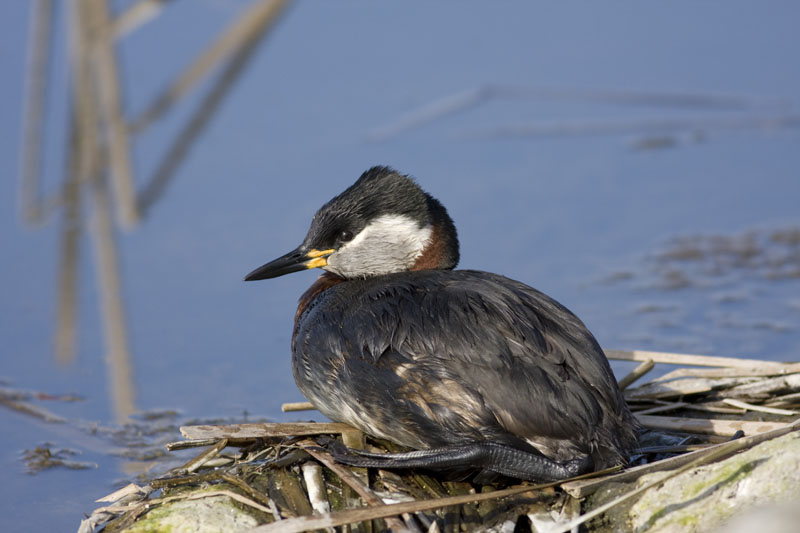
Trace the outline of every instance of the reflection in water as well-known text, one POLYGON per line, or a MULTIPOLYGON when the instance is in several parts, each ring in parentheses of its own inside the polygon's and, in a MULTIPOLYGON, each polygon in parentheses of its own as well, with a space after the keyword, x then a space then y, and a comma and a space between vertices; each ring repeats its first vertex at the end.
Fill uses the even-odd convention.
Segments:
MULTIPOLYGON (((438 120, 499 100, 576 101, 620 105, 707 111, 732 111, 748 112, 788 108, 788 102, 732 95, 665 92, 616 91, 561 89, 490 84, 462 91, 436 100, 403 115, 390 123, 371 130, 369 138, 374 141, 383 141, 438 120)), ((679 119, 652 119, 631 121, 569 122, 540 123, 506 126, 481 134, 489 138, 526 137, 532 136, 545 137, 578 135, 639 134, 694 132, 709 130, 746 130, 794 128, 800 127, 800 115, 785 113, 765 116, 702 117, 679 119)), ((670 137, 660 137, 653 147, 650 142, 640 143, 639 149, 662 147, 664 142, 671 143, 674 139, 670 137)))
POLYGON ((63 187, 64 211, 61 223, 60 250, 60 268, 58 272, 58 285, 55 347, 56 357, 59 363, 66 365, 74 363, 76 339, 76 316, 79 250, 81 232, 81 202, 79 158, 73 155, 81 153, 80 140, 74 127, 72 127, 70 137, 71 149, 67 175, 63 187))
POLYGON ((111 205, 106 183, 99 180, 93 185, 95 210, 93 224, 93 238, 100 285, 101 308, 103 312, 106 343, 108 352, 109 378, 113 411, 117 422, 124 422, 135 410, 135 403, 132 374, 125 323, 115 237, 112 224, 111 205))
POLYGON ((28 223, 40 223, 43 216, 42 208, 40 176, 41 148, 43 146, 47 89, 52 44, 54 4, 53 0, 37 0, 33 9, 33 23, 30 31, 28 65, 26 85, 27 99, 25 103, 25 119, 23 123, 21 165, 21 198, 23 216, 28 223))
POLYGON ((55 3, 51 0, 40 0, 34 5, 28 78, 28 98, 26 110, 21 174, 23 211, 27 221, 40 222, 55 206, 63 207, 62 213, 55 354, 61 364, 71 364, 75 359, 79 246, 83 225, 81 218, 82 204, 89 203, 93 209, 91 231, 106 343, 111 401, 116 421, 122 423, 137 409, 122 294, 114 219, 123 228, 133 227, 158 200, 191 146, 207 124, 252 57, 254 51, 288 4, 288 0, 256 0, 171 84, 138 118, 127 122, 122 109, 123 93, 115 47, 117 41, 154 16, 163 6, 163 2, 137 2, 116 17, 112 17, 107 0, 76 0, 69 4, 69 58, 72 84, 71 121, 68 145, 68 165, 63 184, 55 199, 44 200, 39 176, 45 125, 45 103, 50 67, 55 3), (155 174, 137 197, 130 160, 131 134, 141 134, 193 88, 216 70, 220 71, 197 108, 171 146, 155 174))
MULTIPOLYGON (((771 131, 800 128, 800 114, 784 114, 783 115, 716 117, 669 118, 665 119, 661 118, 619 121, 568 122, 545 123, 541 122, 504 126, 481 134, 489 138, 516 138, 602 135, 644 134, 649 136, 668 133, 704 132, 711 131, 771 131)), ((650 148, 646 144, 640 148, 650 148)))

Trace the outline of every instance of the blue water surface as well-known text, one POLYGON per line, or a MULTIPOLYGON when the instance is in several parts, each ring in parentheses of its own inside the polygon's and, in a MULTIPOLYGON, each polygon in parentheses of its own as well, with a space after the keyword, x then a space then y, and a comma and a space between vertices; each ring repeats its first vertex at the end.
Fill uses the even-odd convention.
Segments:
MULTIPOLYGON (((584 320, 604 347, 688 352, 783 360, 800 360, 800 282, 796 276, 773 277, 747 264, 719 273, 708 267, 716 256, 690 264, 659 259, 675 237, 705 235, 736 239, 753 231, 764 255, 796 253, 769 238, 776 231, 800 227, 800 134, 796 126, 800 88, 798 4, 793 2, 550 3, 306 1, 294 3, 268 37, 160 199, 137 228, 117 235, 137 410, 177 409, 183 419, 263 417, 279 421, 313 418, 315 413, 281 414, 280 403, 303 400, 291 378, 289 344, 296 299, 317 275, 310 272, 257 283, 242 283, 243 274, 299 244, 316 209, 374 164, 388 164, 412 175, 447 206, 459 229, 463 267, 494 271, 531 284, 567 305, 584 320), (471 104, 407 128, 391 129, 416 111, 455 95, 478 95, 471 104), (698 103, 631 101, 641 94, 702 95, 710 99, 698 103), (690 284, 667 289, 661 281, 668 268, 686 269, 690 284), (647 126, 662 121, 693 121, 694 127, 647 126), (764 125, 775 117, 795 117, 794 125, 764 125)), ((89 435, 87 424, 115 428, 92 243, 87 234, 82 240, 77 357, 70 366, 55 363, 53 342, 59 251, 59 211, 38 229, 21 224, 18 173, 30 2, 3 2, 0 6, 0 170, 0 284, 1 380, 12 389, 83 395, 78 403, 37 402, 71 422, 51 425, 9 409, 0 409, 0 531, 70 531, 97 505, 91 503, 148 467, 113 455, 112 440, 89 435), (46 442, 80 451, 96 468, 26 474, 21 452, 46 442)), ((127 115, 139 114, 159 90, 249 4, 243 1, 169 2, 162 15, 122 41, 119 51, 127 115)), ((66 12, 59 2, 43 176, 47 191, 55 192, 64 175, 68 92, 66 12)), ((194 92, 164 120, 136 139, 133 151, 137 185, 141 189, 200 96, 194 92)), ((132 2, 113 2, 119 10, 132 2)))

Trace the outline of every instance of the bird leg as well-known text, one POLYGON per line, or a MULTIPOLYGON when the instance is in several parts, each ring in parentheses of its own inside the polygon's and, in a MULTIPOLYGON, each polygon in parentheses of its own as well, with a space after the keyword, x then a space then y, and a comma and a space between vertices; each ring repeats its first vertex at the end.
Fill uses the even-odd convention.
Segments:
POLYGON ((390 454, 377 454, 346 448, 342 445, 331 446, 330 451, 338 462, 359 467, 372 467, 385 469, 408 468, 442 469, 462 467, 478 468, 513 478, 544 482, 556 481, 578 475, 591 470, 592 462, 590 456, 563 462, 554 461, 541 454, 517 449, 504 444, 493 442, 477 442, 468 444, 390 454))

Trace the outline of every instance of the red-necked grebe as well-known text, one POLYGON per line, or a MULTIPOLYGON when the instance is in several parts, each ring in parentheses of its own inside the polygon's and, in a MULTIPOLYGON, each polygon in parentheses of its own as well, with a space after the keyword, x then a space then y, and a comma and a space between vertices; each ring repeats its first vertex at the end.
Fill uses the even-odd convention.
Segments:
POLYGON ((528 480, 550 481, 627 462, 629 453, 636 444, 638 427, 623 399, 603 351, 583 323, 561 304, 527 285, 496 274, 467 270, 453 270, 460 258, 456 229, 445 208, 411 179, 387 167, 374 167, 363 174, 354 184, 319 209, 301 246, 246 275, 246 280, 261 280, 316 267, 327 271, 302 296, 296 313, 292 347, 293 374, 300 390, 325 416, 419 451, 397 454, 338 453, 338 460, 359 466, 468 469, 528 480))

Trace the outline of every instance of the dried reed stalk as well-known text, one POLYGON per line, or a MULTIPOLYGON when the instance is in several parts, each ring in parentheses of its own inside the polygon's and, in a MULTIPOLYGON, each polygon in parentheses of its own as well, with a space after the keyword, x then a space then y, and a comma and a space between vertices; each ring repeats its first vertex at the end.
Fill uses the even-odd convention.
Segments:
POLYGON ((634 370, 617 382, 620 390, 624 390, 634 382, 654 368, 655 364, 652 359, 648 359, 637 366, 634 370))
POLYGON ((317 409, 311 403, 306 401, 307 402, 296 402, 282 403, 281 408, 282 412, 291 412, 313 410, 317 409))
POLYGON ((635 361, 646 361, 651 359, 656 363, 660 363, 693 366, 728 367, 782 367, 783 363, 764 361, 749 359, 701 355, 682 354, 663 352, 657 352, 637 350, 632 351, 616 350, 608 349, 604 351, 608 359, 635 361))
POLYGON ((693 433, 706 434, 729 437, 741 430, 748 436, 766 432, 786 427, 786 423, 711 419, 698 419, 678 417, 670 417, 636 414, 637 419, 647 428, 693 433))
POLYGON ((182 426, 180 430, 183 436, 188 439, 216 439, 227 438, 232 441, 251 440, 256 438, 304 436, 324 434, 339 434, 343 432, 353 430, 352 426, 339 423, 258 423, 223 425, 215 426, 208 425, 188 426, 182 426))
MULTIPOLYGON (((691 462, 707 453, 719 449, 729 443, 722 443, 697 451, 684 454, 628 469, 621 473, 594 479, 563 482, 561 487, 574 498, 584 498, 609 483, 630 482, 647 473, 678 468, 691 462)), ((792 423, 783 425, 783 427, 766 432, 757 434, 739 439, 733 442, 743 441, 751 446, 785 435, 800 428, 800 418, 792 423)), ((735 453, 735 449, 729 453, 735 453)))
MULTIPOLYGON (((336 474, 345 483, 357 493, 368 506, 380 506, 385 503, 357 476, 347 468, 336 463, 331 455, 327 452, 320 450, 316 442, 310 441, 301 441, 298 445, 336 474)), ((387 524, 393 531, 406 529, 406 525, 400 519, 393 517, 386 517, 385 519, 387 524)))

